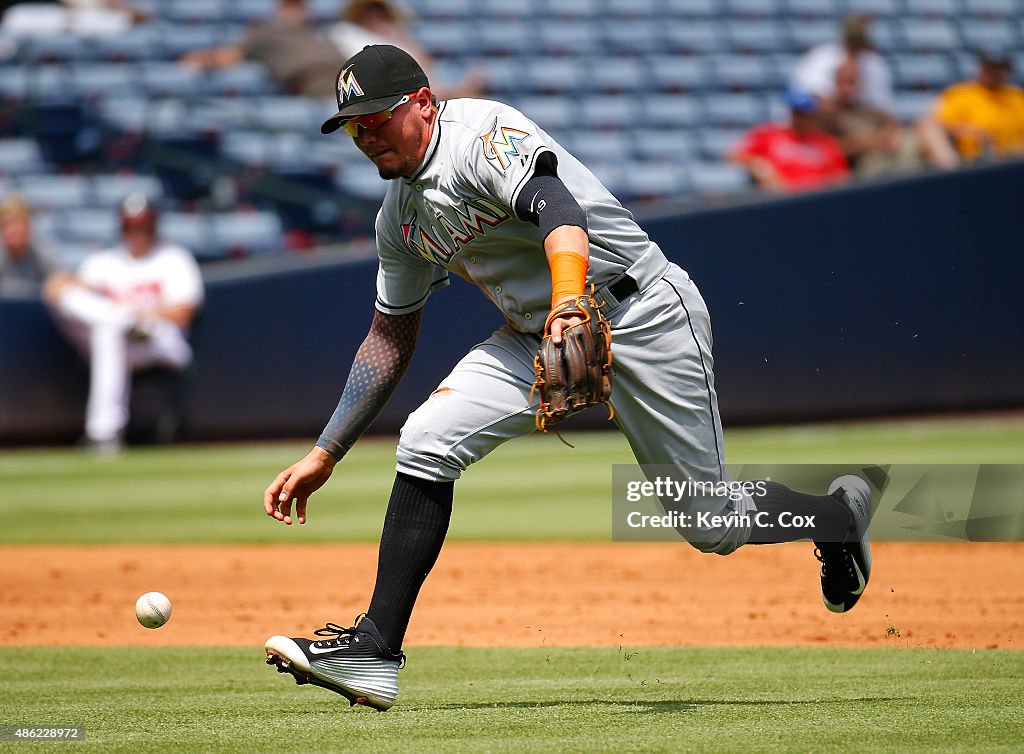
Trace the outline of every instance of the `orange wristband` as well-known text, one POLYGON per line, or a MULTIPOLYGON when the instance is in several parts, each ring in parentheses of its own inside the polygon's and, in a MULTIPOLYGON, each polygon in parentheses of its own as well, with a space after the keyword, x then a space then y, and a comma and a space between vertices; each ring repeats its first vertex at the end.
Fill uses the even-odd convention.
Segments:
POLYGON ((589 265, 589 259, 574 252, 561 251, 552 254, 550 261, 552 284, 552 309, 561 299, 582 295, 586 290, 586 276, 589 265))

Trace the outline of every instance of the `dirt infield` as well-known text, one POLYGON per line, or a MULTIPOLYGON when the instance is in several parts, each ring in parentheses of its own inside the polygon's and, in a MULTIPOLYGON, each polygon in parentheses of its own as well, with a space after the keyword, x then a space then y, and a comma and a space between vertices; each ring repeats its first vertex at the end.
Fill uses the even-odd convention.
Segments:
MULTIPOLYGON (((406 642, 411 645, 532 646, 625 645, 803 645, 1020 648, 1024 629, 1024 544, 876 544, 870 589, 855 610, 841 617, 828 613, 822 605, 809 544, 746 548, 727 558, 703 555, 683 545, 587 543, 474 544, 450 543, 424 590, 406 642)), ((270 633, 305 635, 329 619, 346 625, 363 609, 373 586, 376 545, 327 545, 317 546, 0 546, 0 645, 260 645, 270 633), (160 630, 145 630, 133 619, 135 597, 148 590, 165 591, 175 603, 172 621, 160 630)))

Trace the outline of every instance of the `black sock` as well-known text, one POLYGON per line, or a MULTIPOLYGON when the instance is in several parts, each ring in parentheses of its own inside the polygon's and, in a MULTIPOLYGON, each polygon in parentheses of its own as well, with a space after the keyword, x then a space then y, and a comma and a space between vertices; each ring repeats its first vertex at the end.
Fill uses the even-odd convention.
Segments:
POLYGON ((842 542, 846 540, 853 522, 851 514, 847 507, 837 499, 829 495, 817 496, 794 491, 777 482, 764 481, 765 495, 754 495, 754 502, 759 512, 768 512, 767 520, 775 526, 769 527, 756 525, 751 529, 750 544, 765 544, 810 539, 817 543, 842 542), (782 526, 793 522, 798 517, 813 517, 813 526, 782 526), (789 514, 780 520, 779 516, 784 513, 789 514))
POLYGON ((399 473, 393 487, 380 542, 376 583, 367 614, 379 630, 390 651, 397 653, 400 649, 419 590, 436 561, 445 537, 451 517, 454 482, 431 482, 399 473))

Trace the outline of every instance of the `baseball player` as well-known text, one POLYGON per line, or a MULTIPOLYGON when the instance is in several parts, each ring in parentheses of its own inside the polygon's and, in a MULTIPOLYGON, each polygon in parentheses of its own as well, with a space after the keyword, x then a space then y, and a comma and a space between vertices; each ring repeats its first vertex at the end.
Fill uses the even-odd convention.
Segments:
MULTIPOLYGON (((322 485, 391 395, 413 355, 424 303, 455 274, 475 284, 505 316, 506 324, 470 351, 403 425, 397 451, 397 471, 381 537, 376 584, 367 612, 349 629, 330 622, 311 639, 274 636, 266 641, 267 661, 300 682, 320 685, 358 703, 385 710, 394 704, 404 636, 418 592, 439 554, 451 516, 454 483, 469 466, 503 443, 558 419, 551 393, 561 368, 542 355, 581 348, 569 334, 600 321, 610 326, 614 365, 610 407, 640 464, 669 464, 681 478, 725 481, 722 434, 712 367, 710 322, 705 304, 686 272, 671 263, 592 173, 521 112, 497 102, 464 98, 437 104, 421 68, 399 48, 375 44, 347 60, 337 78, 338 111, 321 126, 325 134, 342 128, 390 184, 375 224, 379 257, 376 309, 370 331, 356 355, 337 408, 313 450, 277 476, 264 492, 265 513, 286 524, 305 523, 309 496, 322 485)), ((770 541, 814 538, 825 606, 838 613, 852 608, 871 574, 867 534, 871 491, 859 477, 840 477, 822 497, 795 492, 769 481, 762 496, 713 497, 690 501, 726 521, 686 531, 689 542, 702 551, 725 555, 754 540, 749 513, 813 515, 814 527, 771 529, 770 541)), ((605 374, 600 346, 574 354, 592 360, 598 379, 605 374)), ((587 343, 601 343, 601 330, 596 330, 587 343)))
POLYGON ((90 382, 86 416, 86 442, 104 454, 119 450, 127 422, 132 372, 157 364, 181 371, 191 362, 192 350, 187 340, 188 328, 204 295, 201 273, 193 256, 182 247, 157 239, 157 212, 143 195, 130 195, 120 207, 123 245, 87 256, 75 275, 61 271, 47 280, 43 293, 58 323, 71 341, 90 360, 90 382))

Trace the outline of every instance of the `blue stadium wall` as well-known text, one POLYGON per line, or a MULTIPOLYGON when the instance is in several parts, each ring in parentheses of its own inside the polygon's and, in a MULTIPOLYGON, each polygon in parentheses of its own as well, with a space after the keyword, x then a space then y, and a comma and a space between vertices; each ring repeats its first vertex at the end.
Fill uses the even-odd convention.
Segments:
MULTIPOLYGON (((845 188, 829 192, 708 208, 660 206, 639 215, 644 228, 698 283, 710 307, 715 335, 715 369, 723 417, 727 423, 803 420, 907 412, 1024 406, 1024 309, 1022 305, 1024 162, 845 188)), ((191 438, 204 439, 316 435, 334 408, 350 362, 372 318, 374 262, 322 264, 291 258, 285 270, 251 273, 243 262, 225 278, 210 276, 207 301, 194 335, 198 366, 185 385, 185 426, 191 438)), ((63 441, 80 435, 85 395, 86 366, 63 341, 38 301, 0 300, 0 442, 63 441)), ((430 300, 417 353, 406 378, 374 428, 394 432, 465 351, 501 324, 499 315, 473 287, 459 281, 430 300)), ((593 412, 580 423, 601 423, 602 417, 593 412)))

